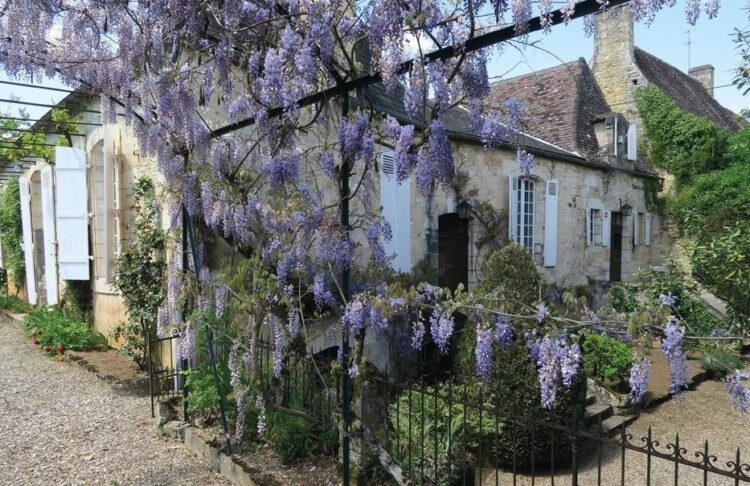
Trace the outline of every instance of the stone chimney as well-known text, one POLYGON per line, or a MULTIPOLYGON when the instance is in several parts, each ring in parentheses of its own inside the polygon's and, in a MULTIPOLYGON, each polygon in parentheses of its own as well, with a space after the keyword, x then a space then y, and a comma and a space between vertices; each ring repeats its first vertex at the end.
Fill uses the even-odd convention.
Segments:
POLYGON ((708 65, 705 65, 694 67, 689 70, 689 75, 701 83, 712 97, 714 96, 714 66, 706 64, 708 65))
POLYGON ((615 110, 624 114, 631 123, 637 116, 633 94, 633 90, 641 83, 642 76, 635 64, 634 57, 634 24, 629 3, 620 6, 609 8, 595 14, 594 47, 594 53, 590 65, 605 98, 609 105, 615 110))

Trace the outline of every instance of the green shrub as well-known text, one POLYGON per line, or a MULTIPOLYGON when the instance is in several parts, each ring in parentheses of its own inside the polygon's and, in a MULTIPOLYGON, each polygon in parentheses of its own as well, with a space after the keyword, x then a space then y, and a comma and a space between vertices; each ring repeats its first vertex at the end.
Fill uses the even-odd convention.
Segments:
POLYGON ((7 310, 14 313, 24 313, 29 311, 30 307, 28 303, 14 295, 0 295, 0 308, 7 310))
POLYGON ((6 269, 4 268, 0 268, 0 291, 3 295, 8 293, 8 274, 6 269))
POLYGON ((482 276, 476 290, 479 294, 491 294, 492 300, 497 300, 509 311, 520 309, 527 311, 524 306, 530 306, 539 301, 543 293, 544 281, 536 268, 529 252, 523 245, 511 244, 496 251, 486 259, 482 266, 482 276))
POLYGON ((107 339, 100 334, 94 334, 87 324, 70 318, 61 310, 52 306, 46 307, 38 306, 24 319, 24 327, 27 334, 36 338, 41 346, 49 346, 53 347, 61 346, 69 350, 88 350, 107 346, 107 339))
POLYGON ((267 432, 268 436, 279 459, 282 464, 290 464, 301 458, 308 457, 314 453, 317 448, 316 440, 312 424, 304 418, 298 417, 272 412, 266 412, 267 432))
MULTIPOLYGON (((211 369, 207 362, 195 368, 183 371, 186 379, 186 385, 188 392, 188 410, 190 414, 199 416, 204 419, 209 419, 214 417, 218 411, 219 403, 219 395, 216 388, 211 369)), ((217 369, 219 372, 219 385, 225 399, 225 405, 229 408, 235 408, 228 405, 232 390, 230 383, 230 373, 226 366, 218 365, 217 369)))
POLYGON ((630 313, 635 311, 638 307, 637 290, 635 286, 628 284, 619 284, 612 287, 608 292, 606 296, 607 305, 617 312, 620 313, 630 313))
POLYGON ((722 377, 739 369, 743 369, 745 363, 737 355, 726 349, 721 347, 704 347, 703 354, 700 360, 701 367, 715 377, 722 377))
POLYGON ((584 369, 587 375, 601 382, 608 381, 614 384, 621 384, 628 378, 634 357, 633 352, 628 346, 618 340, 597 334, 590 333, 584 335, 581 343, 584 369))

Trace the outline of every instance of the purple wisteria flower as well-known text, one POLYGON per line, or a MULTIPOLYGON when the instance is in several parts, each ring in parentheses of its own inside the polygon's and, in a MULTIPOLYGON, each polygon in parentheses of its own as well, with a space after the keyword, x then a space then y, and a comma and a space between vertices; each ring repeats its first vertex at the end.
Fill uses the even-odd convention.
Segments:
POLYGON ((517 149, 517 157, 519 164, 520 169, 523 175, 528 176, 530 175, 533 167, 534 156, 523 149, 517 149))
POLYGON ((301 325, 301 317, 300 313, 298 309, 293 309, 289 312, 288 319, 288 326, 290 335, 292 339, 296 338, 300 331, 301 325))
POLYGON ((733 406, 735 408, 744 416, 750 407, 750 391, 744 382, 747 380, 750 375, 746 372, 741 370, 736 370, 734 373, 728 376, 723 379, 725 386, 731 397, 733 406))
POLYGON ((670 365, 670 376, 671 380, 670 393, 676 394, 688 387, 688 382, 689 368, 685 354, 681 347, 684 333, 678 326, 676 321, 673 317, 665 328, 663 337, 661 343, 661 349, 670 365))
POLYGON ((221 285, 215 289, 215 313, 216 317, 222 317, 224 313, 228 291, 227 286, 221 285))
POLYGON ((543 408, 550 409, 554 407, 560 381, 565 387, 570 387, 580 368, 581 356, 580 349, 577 344, 570 344, 568 338, 560 336, 556 337, 546 336, 533 345, 529 345, 530 356, 535 357, 535 363, 538 367, 541 403, 543 408))
POLYGON ((166 336, 168 328, 170 324, 170 318, 169 311, 166 307, 160 306, 157 311, 157 337, 161 338, 166 336))
POLYGON ((368 311, 367 306, 362 300, 356 300, 348 302, 343 315, 341 319, 342 324, 348 331, 351 335, 355 335, 366 326, 368 311))
POLYGON ((260 393, 256 399, 255 404, 258 409, 258 413, 257 432, 258 436, 263 436, 265 432, 266 428, 266 413, 265 401, 260 393))
POLYGON ((359 370, 359 366, 356 364, 352 364, 349 368, 348 373, 349 377, 353 379, 359 376, 360 371, 359 370))
POLYGON ((273 358, 273 367, 274 375, 277 379, 280 377, 283 369, 283 359, 285 347, 285 334, 281 320, 275 315, 271 314, 266 319, 266 325, 271 330, 274 339, 273 358))
POLYGON ((537 322, 542 323, 550 314, 548 309, 544 303, 541 303, 536 306, 536 311, 535 318, 537 322))
POLYGON ((232 387, 236 389, 240 384, 241 369, 240 350, 240 343, 238 340, 234 340, 232 344, 227 363, 228 368, 230 372, 230 383, 232 387))
POLYGON ((510 317, 506 315, 499 315, 495 322, 495 341, 497 342, 501 349, 506 350, 511 347, 513 340, 513 332, 512 323, 510 317))
POLYGON ((666 294, 661 294, 659 297, 659 301, 661 306, 668 307, 672 307, 677 303, 678 299, 678 297, 673 295, 670 293, 666 294))
POLYGON ((450 339, 453 333, 454 327, 454 321, 452 316, 448 313, 436 309, 430 317, 430 329, 433 340, 442 354, 447 354, 449 349, 450 339))
POLYGON ((493 332, 489 329, 482 329, 480 324, 477 324, 476 331, 476 345, 475 349, 476 363, 476 368, 477 376, 482 380, 486 380, 490 378, 492 371, 493 347, 493 332))
POLYGON ((631 403, 636 404, 641 404, 646 395, 649 377, 650 375, 651 364, 649 360, 645 358, 635 359, 632 365, 630 373, 629 382, 630 389, 629 396, 631 403))
POLYGON ((189 321, 181 334, 178 346, 178 353, 181 359, 186 360, 190 360, 195 356, 197 332, 195 324, 191 321, 189 321))
POLYGON ((424 324, 420 321, 416 321, 412 323, 412 328, 411 347, 415 350, 421 350, 424 340, 425 332, 425 328, 424 324))

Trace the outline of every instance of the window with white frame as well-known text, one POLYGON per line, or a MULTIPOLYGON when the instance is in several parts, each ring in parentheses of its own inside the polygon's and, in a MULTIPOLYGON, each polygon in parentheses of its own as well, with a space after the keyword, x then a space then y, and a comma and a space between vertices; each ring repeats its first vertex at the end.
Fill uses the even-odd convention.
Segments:
POLYGON ((596 208, 589 208, 587 216, 587 241, 588 245, 602 244, 602 225, 601 210, 596 208))
POLYGON ((519 178, 517 182, 516 196, 515 227, 515 239, 516 243, 521 244, 533 253, 534 245, 534 182, 529 178, 519 178))
POLYGON ((91 166, 91 206, 93 213, 94 271, 97 278, 109 283, 113 278, 115 264, 120 252, 120 239, 121 241, 119 214, 120 198, 120 172, 118 160, 113 155, 113 147, 105 147, 106 140, 102 140, 94 146, 90 154, 91 166))

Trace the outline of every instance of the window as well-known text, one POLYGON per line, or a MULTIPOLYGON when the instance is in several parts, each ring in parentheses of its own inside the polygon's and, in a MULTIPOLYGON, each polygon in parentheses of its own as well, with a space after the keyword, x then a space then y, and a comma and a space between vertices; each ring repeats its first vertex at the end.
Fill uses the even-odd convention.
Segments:
POLYGON ((516 243, 520 244, 526 247, 529 251, 533 253, 534 243, 534 183, 531 179, 525 178, 519 178, 516 191, 515 238, 516 243))
POLYGON ((589 207, 586 220, 586 232, 587 244, 589 246, 602 243, 602 221, 601 216, 602 210, 589 207))
POLYGON ((120 183, 119 164, 117 158, 113 155, 115 147, 105 147, 106 140, 96 144, 91 152, 91 205, 94 217, 94 268, 96 277, 106 282, 110 282, 113 276, 115 263, 120 254, 120 232, 119 209, 120 204, 119 189, 120 183))

